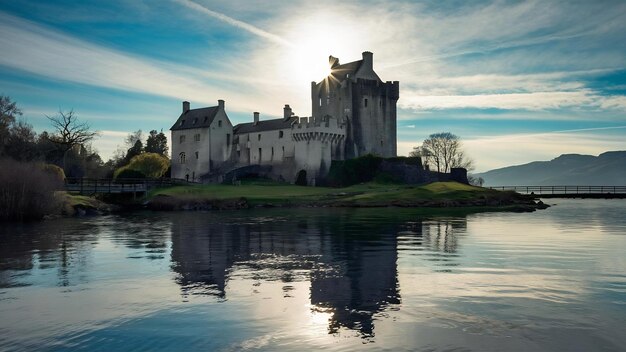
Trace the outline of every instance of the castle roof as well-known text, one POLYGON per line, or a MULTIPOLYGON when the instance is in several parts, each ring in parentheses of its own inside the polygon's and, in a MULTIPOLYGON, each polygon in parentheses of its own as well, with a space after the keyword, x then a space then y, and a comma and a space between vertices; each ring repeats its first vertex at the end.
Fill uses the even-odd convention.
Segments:
POLYGON ((182 113, 170 130, 180 130, 198 128, 202 128, 209 127, 213 121, 219 110, 219 106, 212 106, 214 107, 209 107, 194 109, 187 110, 186 112, 182 113))
POLYGON ((266 131, 273 130, 290 129, 292 124, 297 117, 291 117, 293 118, 283 119, 285 118, 260 121, 256 124, 253 122, 237 124, 233 129, 235 134, 250 133, 266 131))
POLYGON ((348 74, 352 76, 358 71, 363 61, 364 60, 357 60, 357 61, 335 66, 331 68, 331 74, 336 80, 340 82, 344 80, 348 74))

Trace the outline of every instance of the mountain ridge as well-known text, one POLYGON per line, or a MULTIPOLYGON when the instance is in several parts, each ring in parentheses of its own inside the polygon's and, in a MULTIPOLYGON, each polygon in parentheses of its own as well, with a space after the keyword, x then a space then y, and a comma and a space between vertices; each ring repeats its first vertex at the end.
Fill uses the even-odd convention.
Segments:
POLYGON ((583 154, 563 154, 549 161, 535 161, 525 164, 509 166, 475 174, 474 177, 482 177, 485 181, 484 186, 498 186, 572 185, 626 185, 626 151, 607 151, 596 156, 583 154))

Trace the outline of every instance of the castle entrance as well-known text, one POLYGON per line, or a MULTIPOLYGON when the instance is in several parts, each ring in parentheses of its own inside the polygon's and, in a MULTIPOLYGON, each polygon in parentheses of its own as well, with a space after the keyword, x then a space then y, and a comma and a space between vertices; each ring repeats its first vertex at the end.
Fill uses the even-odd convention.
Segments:
POLYGON ((295 183, 296 185, 307 186, 308 184, 307 179, 307 175, 305 170, 300 170, 297 175, 295 183))

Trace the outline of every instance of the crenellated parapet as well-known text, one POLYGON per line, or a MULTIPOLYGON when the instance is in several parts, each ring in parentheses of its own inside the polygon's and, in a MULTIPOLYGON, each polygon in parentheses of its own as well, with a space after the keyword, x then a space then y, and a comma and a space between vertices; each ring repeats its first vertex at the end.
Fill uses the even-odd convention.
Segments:
POLYGON ((324 118, 301 117, 291 125, 292 129, 291 137, 293 141, 300 142, 305 142, 318 141, 328 143, 338 143, 344 140, 346 132, 343 124, 338 123, 337 119, 328 116, 322 117, 324 118))

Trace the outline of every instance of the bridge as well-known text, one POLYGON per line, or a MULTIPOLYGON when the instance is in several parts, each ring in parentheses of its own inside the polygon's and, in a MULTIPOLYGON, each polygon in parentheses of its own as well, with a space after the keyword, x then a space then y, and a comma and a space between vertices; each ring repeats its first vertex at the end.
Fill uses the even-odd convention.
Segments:
POLYGON ((186 180, 165 178, 161 179, 112 179, 104 178, 100 179, 92 178, 65 178, 65 190, 71 193, 86 194, 90 195, 95 194, 114 194, 131 193, 135 195, 147 192, 152 189, 158 187, 164 187, 176 185, 194 184, 186 180))
POLYGON ((540 196, 544 198, 626 198, 626 186, 491 186, 486 188, 503 191, 514 191, 523 194, 532 194, 540 196))

